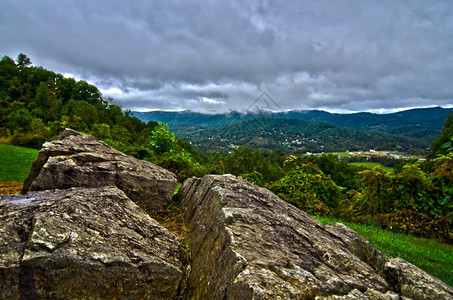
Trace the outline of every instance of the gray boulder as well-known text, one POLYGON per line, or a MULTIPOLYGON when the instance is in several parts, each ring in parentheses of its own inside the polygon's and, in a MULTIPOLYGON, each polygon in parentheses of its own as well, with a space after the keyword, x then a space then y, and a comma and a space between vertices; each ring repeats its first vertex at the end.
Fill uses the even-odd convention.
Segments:
POLYGON ((179 259, 179 244, 176 238, 131 201, 123 192, 114 186, 97 188, 77 188, 39 192, 31 192, 25 195, 0 196, 0 299, 173 299, 176 295, 182 275, 182 269, 179 259))
POLYGON ((425 299, 448 300, 453 299, 453 289, 440 280, 428 274, 417 267, 400 258, 392 258, 384 264, 384 276, 392 286, 394 290, 404 297, 411 299, 425 299))
POLYGON ((420 270, 413 271, 418 275, 408 273, 398 260, 399 266, 394 265, 395 261, 380 252, 355 232, 340 224, 324 226, 304 212, 285 202, 266 189, 260 188, 232 175, 217 176, 208 175, 201 179, 192 178, 185 181, 177 196, 185 212, 185 222, 191 232, 190 248, 192 252, 191 271, 187 284, 187 296, 191 299, 398 299, 402 296, 407 297, 432 299, 453 296, 453 292, 451 288, 420 270), (418 289, 416 294, 405 285, 416 286, 409 279, 423 278, 423 285, 430 285, 429 293, 418 289))
POLYGON ((57 139, 44 144, 37 158, 34 162, 31 170, 24 183, 22 194, 31 191, 40 191, 54 189, 64 189, 74 187, 97 187, 113 185, 124 191, 128 197, 148 212, 161 210, 167 206, 173 194, 177 184, 177 179, 174 174, 154 164, 128 156, 114 149, 105 143, 91 136, 74 131, 67 128, 57 139))

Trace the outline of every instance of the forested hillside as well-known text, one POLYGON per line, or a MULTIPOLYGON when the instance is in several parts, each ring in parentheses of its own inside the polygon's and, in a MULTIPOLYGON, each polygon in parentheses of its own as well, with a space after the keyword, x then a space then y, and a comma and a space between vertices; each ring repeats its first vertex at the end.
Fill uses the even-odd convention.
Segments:
POLYGON ((229 151, 235 147, 242 146, 265 150, 278 151, 300 155, 309 152, 317 152, 354 151, 365 149, 410 151, 414 153, 424 153, 431 144, 419 139, 381 132, 374 131, 356 130, 326 122, 295 119, 261 118, 238 122, 223 126, 211 128, 191 126, 176 126, 173 130, 176 136, 184 140, 190 141, 199 151, 229 151))
POLYGON ((43 142, 54 137, 66 127, 70 127, 77 130, 91 132, 103 138, 118 142, 129 142, 139 139, 143 136, 148 136, 157 123, 155 122, 144 123, 131 115, 130 111, 122 111, 119 106, 111 103, 111 99, 104 99, 96 87, 84 81, 78 81, 39 67, 33 66, 29 58, 21 53, 15 61, 6 56, 0 60, 0 137, 2 141, 24 146, 39 148, 43 142))
POLYGON ((29 147, 39 149, 43 142, 53 139, 66 128, 70 128, 91 134, 102 139, 117 149, 131 155, 157 163, 173 171, 182 178, 200 173, 202 168, 195 158, 198 154, 189 144, 175 138, 173 134, 167 130, 166 125, 151 121, 145 123, 133 116, 130 111, 121 109, 118 105, 111 103, 111 99, 104 99, 97 87, 84 81, 77 81, 41 67, 33 66, 30 59, 25 54, 20 54, 15 61, 5 55, 0 62, 0 142, 29 147))
MULTIPOLYGON (((247 121, 267 119, 300 120, 327 122, 338 126, 332 126, 338 128, 338 132, 333 135, 342 137, 336 141, 344 146, 342 139, 348 142, 346 148, 354 148, 354 146, 363 143, 363 138, 355 139, 349 136, 352 131, 348 131, 346 128, 362 131, 369 131, 368 136, 386 137, 389 141, 386 146, 388 150, 392 140, 398 139, 400 145, 405 151, 409 149, 423 151, 430 147, 432 141, 440 135, 444 122, 449 114, 453 113, 453 109, 447 109, 439 107, 430 108, 412 109, 395 113, 385 114, 362 113, 344 114, 339 114, 316 110, 279 112, 257 112, 244 114, 233 112, 226 114, 205 114, 188 111, 174 112, 157 111, 147 112, 133 112, 133 115, 145 121, 152 120, 169 124, 171 130, 175 132, 177 136, 202 146, 203 150, 210 146, 198 138, 201 130, 216 128, 215 130, 208 131, 203 136, 211 136, 218 131, 225 131, 224 127, 247 121), (342 129, 339 127, 347 127, 342 129)), ((311 136, 312 132, 305 132, 304 126, 300 126, 299 132, 311 136)), ((293 121, 292 128, 299 125, 298 121, 293 121)), ((281 126, 288 126, 288 121, 282 121, 281 126)), ((244 145, 239 141, 229 141, 234 144, 244 145)), ((361 148, 370 148, 364 144, 361 148)), ((380 138, 379 144, 383 145, 380 138)))

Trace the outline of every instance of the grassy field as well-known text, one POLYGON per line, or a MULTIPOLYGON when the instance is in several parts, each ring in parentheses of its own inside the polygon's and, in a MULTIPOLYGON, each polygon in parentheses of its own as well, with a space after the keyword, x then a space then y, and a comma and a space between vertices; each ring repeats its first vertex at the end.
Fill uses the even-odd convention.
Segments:
POLYGON ((353 155, 348 152, 334 152, 332 153, 327 153, 330 154, 335 155, 339 155, 345 157, 353 157, 353 155))
POLYGON ((394 171, 393 168, 387 167, 382 165, 378 163, 370 162, 353 162, 352 165, 359 166, 371 169, 377 166, 379 168, 382 170, 387 172, 393 174, 394 171))
POLYGON ((37 156, 39 152, 38 150, 3 144, 0 144, 0 181, 8 181, 23 182, 28 174, 30 170, 32 163, 37 156))
POLYGON ((408 261, 441 280, 453 287, 453 245, 442 243, 434 239, 417 238, 409 235, 394 233, 389 231, 383 230, 376 225, 368 225, 348 223, 336 219, 330 218, 316 217, 321 223, 326 224, 336 222, 341 222, 356 231, 368 240, 378 249, 394 257, 400 257, 408 261))

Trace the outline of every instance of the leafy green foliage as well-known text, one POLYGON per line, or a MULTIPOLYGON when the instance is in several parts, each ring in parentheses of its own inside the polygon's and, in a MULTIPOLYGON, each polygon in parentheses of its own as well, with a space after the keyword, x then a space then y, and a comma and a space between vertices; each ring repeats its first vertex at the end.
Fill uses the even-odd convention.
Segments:
POLYGON ((448 115, 447 120, 443 123, 444 125, 444 129, 443 127, 442 133, 433 143, 431 152, 429 156, 430 158, 434 158, 438 155, 444 154, 444 155, 448 153, 448 152, 452 152, 453 134, 453 114, 449 114, 451 115, 448 115))
POLYGON ((360 178, 359 177, 354 166, 352 166, 342 159, 335 155, 328 154, 324 154, 318 157, 311 155, 306 155, 300 159, 303 162, 311 162, 317 166, 324 174, 329 175, 336 184, 349 190, 357 190, 361 188, 360 178))
MULTIPOLYGON (((383 227, 398 232, 408 233, 423 237, 436 236, 448 242, 452 242, 453 214, 452 200, 453 196, 453 154, 439 156, 434 161, 434 168, 432 172, 424 172, 420 161, 409 161, 404 163, 396 174, 388 173, 376 167, 358 172, 352 166, 332 155, 296 157, 290 156, 285 159, 286 175, 274 183, 264 184, 283 199, 314 215, 338 216, 346 220, 357 222, 375 221, 383 227)), ((251 178, 252 182, 259 181, 256 176, 251 178)))
POLYGON ((246 178, 256 184, 262 185, 266 182, 271 182, 279 179, 285 174, 279 163, 279 157, 274 156, 273 152, 266 152, 267 158, 262 151, 246 147, 239 147, 231 154, 226 156, 222 161, 223 168, 222 173, 228 173, 246 178))
POLYGON ((440 211, 447 212, 446 217, 453 220, 453 149, 449 148, 449 153, 445 155, 441 155, 434 160, 434 171, 430 174, 432 177, 432 181, 435 187, 439 193, 437 200, 440 211))
POLYGON ((159 155, 173 151, 174 151, 178 148, 178 144, 176 139, 174 135, 171 131, 168 131, 168 125, 164 123, 159 123, 159 125, 155 127, 151 134, 151 141, 149 142, 152 150, 159 155))
POLYGON ((199 176, 204 173, 204 167, 193 158, 191 153, 187 149, 189 146, 180 142, 171 131, 168 131, 168 125, 164 123, 159 123, 151 133, 149 145, 154 155, 155 162, 178 175, 181 180, 185 179, 191 176, 199 176))
POLYGON ((399 232, 410 233, 422 236, 434 235, 442 238, 449 242, 453 241, 453 235, 450 231, 453 227, 453 211, 452 198, 453 184, 451 178, 453 168, 452 159, 446 156, 436 160, 436 169, 431 173, 425 173, 421 168, 419 163, 407 164, 402 167, 402 171, 393 175, 375 168, 361 172, 363 185, 362 192, 355 192, 350 203, 354 215, 343 215, 343 217, 355 220, 362 220, 373 219, 385 227, 399 232))
POLYGON ((288 170, 285 176, 278 181, 272 184, 269 188, 276 193, 279 197, 312 214, 317 215, 331 215, 333 211, 336 207, 341 197, 342 188, 336 185, 332 179, 317 168, 310 162, 306 163, 302 163, 294 156, 288 156, 284 162, 284 167, 288 170))

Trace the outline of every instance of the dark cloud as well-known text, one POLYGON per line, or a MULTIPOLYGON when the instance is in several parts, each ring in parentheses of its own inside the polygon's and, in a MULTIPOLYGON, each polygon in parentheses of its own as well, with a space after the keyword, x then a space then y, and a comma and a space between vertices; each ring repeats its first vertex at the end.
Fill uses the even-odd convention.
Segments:
POLYGON ((29 1, 4 0, 0 12, 0 53, 14 57, 22 51, 36 64, 92 82, 125 108, 136 109, 189 109, 205 111, 222 111, 246 109, 263 91, 269 92, 282 109, 375 110, 389 110, 404 107, 453 105, 453 3, 449 0, 382 1, 336 0, 317 1, 199 0, 175 1, 116 0, 104 1, 35 0, 29 1))

